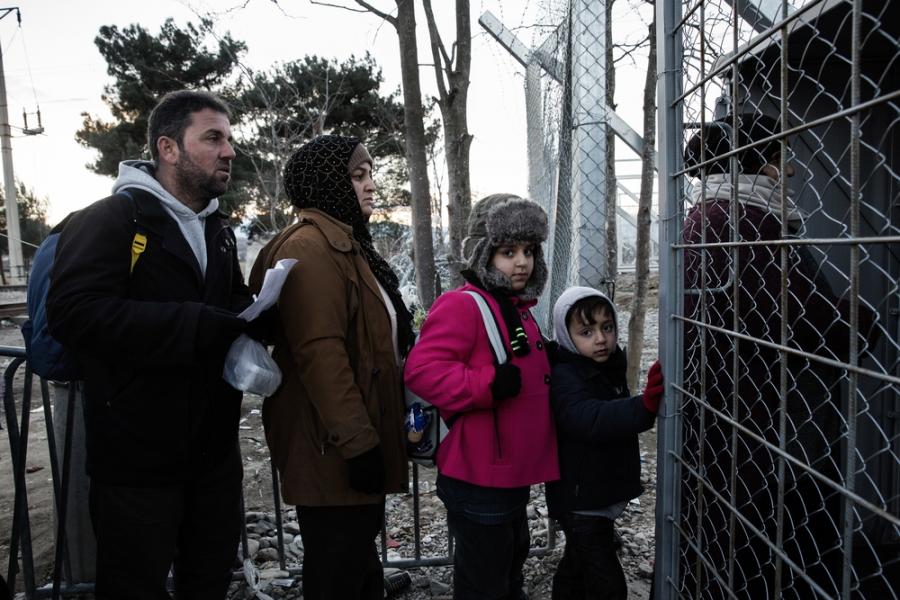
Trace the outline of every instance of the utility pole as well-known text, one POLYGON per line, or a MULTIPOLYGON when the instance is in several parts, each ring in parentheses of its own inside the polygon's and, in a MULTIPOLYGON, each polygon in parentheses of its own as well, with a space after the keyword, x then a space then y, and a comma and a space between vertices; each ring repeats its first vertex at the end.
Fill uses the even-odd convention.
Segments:
MULTIPOLYGON (((7 239, 9 252, 10 284, 21 284, 25 282, 24 262, 21 241, 21 236, 13 167, 11 140, 11 131, 9 120, 4 71, 2 59, 2 48, 0 48, 0 152, 4 176, 7 231, 7 239)), ((17 6, 9 8, 1 8, 0 20, 15 10, 20 25, 22 19, 17 6)))

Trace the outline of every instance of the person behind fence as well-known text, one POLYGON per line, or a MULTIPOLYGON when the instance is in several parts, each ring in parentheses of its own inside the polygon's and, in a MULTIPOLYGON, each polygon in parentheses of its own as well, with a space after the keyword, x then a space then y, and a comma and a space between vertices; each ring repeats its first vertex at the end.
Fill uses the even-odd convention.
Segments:
POLYGON ((237 553, 241 524, 242 465, 238 445, 241 394, 222 380, 224 357, 232 341, 249 327, 236 313, 252 302, 237 260, 235 237, 217 198, 226 192, 235 153, 231 140, 229 108, 221 99, 207 92, 182 90, 165 95, 149 115, 148 142, 153 161, 123 161, 111 195, 72 215, 59 240, 47 301, 50 334, 79 357, 84 374, 87 468, 90 479, 90 511, 97 542, 96 599, 167 599, 167 577, 173 564, 175 597, 195 599, 224 599, 237 553))
MULTIPOLYGON (((786 180, 796 173, 789 161, 781 172, 781 142, 771 139, 781 128, 776 120, 756 112, 739 115, 739 130, 732 136, 731 117, 710 123, 691 137, 685 150, 685 166, 695 181, 692 206, 685 217, 683 235, 686 244, 730 242, 735 234, 745 245, 685 250, 685 316, 713 327, 685 323, 685 390, 723 414, 700 410, 696 402, 685 402, 683 413, 684 441, 689 468, 703 472, 709 485, 698 487, 694 476, 684 477, 685 540, 697 541, 717 571, 734 558, 732 590, 738 599, 775 597, 776 557, 767 542, 782 537, 782 584, 785 598, 818 598, 807 578, 832 595, 839 594, 842 520, 839 493, 790 461, 784 461, 784 476, 779 475, 779 443, 794 458, 840 486, 841 379, 839 370, 821 362, 786 353, 786 398, 781 395, 780 352, 769 344, 784 345, 835 361, 847 361, 850 335, 849 297, 835 295, 823 269, 806 245, 786 245, 787 313, 782 313, 782 246, 749 243, 803 238, 805 213, 796 205, 786 180), (735 154, 738 171, 733 181, 728 153, 734 141, 744 149, 735 154), (784 517, 778 522, 778 486, 783 485, 784 517), (759 343, 727 334, 736 327, 739 334, 763 341, 759 343), (733 521, 732 536, 730 504, 742 515, 733 521), (780 411, 785 410, 784 438, 780 432, 780 411), (782 320, 786 319, 787 340, 781 340, 782 320), (697 511, 701 511, 702 525, 697 530, 697 511), (738 425, 736 447, 731 433, 738 425)), ((717 578, 707 566, 706 575, 690 584, 699 588, 703 598, 722 598, 728 585, 727 569, 717 578)), ((861 302, 859 314, 860 349, 865 352, 874 314, 861 302)))
POLYGON ((437 492, 446 507, 451 535, 454 539, 454 597, 458 599, 525 598, 522 568, 530 547, 526 510, 530 485, 556 479, 559 473, 555 434, 549 402, 550 367, 546 343, 530 310, 546 283, 548 273, 541 246, 547 235, 547 216, 536 203, 508 194, 496 194, 483 199, 472 208, 462 252, 469 268, 463 272, 467 284, 438 298, 432 307, 405 366, 405 383, 414 393, 439 408, 442 417, 449 425, 449 433, 439 446, 437 457, 437 492), (508 348, 510 361, 496 364, 477 303, 465 291, 475 291, 486 300, 508 348))
POLYGON ((272 459, 281 477, 281 492, 285 502, 296 505, 303 548, 303 594, 311 600, 342 598, 381 599, 384 593, 382 567, 373 542, 384 521, 385 493, 404 492, 408 489, 400 363, 413 341, 412 318, 400 295, 397 276, 375 248, 366 224, 374 211, 375 185, 372 177, 373 159, 358 138, 324 134, 305 144, 290 157, 284 169, 284 188, 291 203, 300 210, 298 222, 279 233, 261 250, 250 276, 251 289, 259 289, 264 271, 284 257, 299 260, 286 279, 279 300, 282 327, 275 340, 274 358, 283 372, 283 383, 273 396, 263 402, 263 422, 272 459))
POLYGON ((638 434, 653 427, 664 390, 659 361, 649 369, 647 385, 642 395, 630 396, 626 379, 626 355, 617 342, 616 308, 606 296, 593 288, 576 286, 567 289, 560 295, 553 309, 554 335, 559 347, 552 375, 551 398, 559 446, 560 480, 547 484, 547 499, 550 516, 558 520, 565 534, 565 549, 554 576, 552 596, 553 600, 625 600, 628 594, 624 572, 618 558, 614 522, 623 512, 628 502, 642 493, 638 434))

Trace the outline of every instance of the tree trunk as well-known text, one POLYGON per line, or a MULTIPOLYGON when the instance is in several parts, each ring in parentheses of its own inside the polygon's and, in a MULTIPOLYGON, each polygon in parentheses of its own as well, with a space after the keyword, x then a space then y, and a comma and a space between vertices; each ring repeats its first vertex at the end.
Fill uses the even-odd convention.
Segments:
POLYGON ((628 368, 627 376, 628 384, 633 391, 637 389, 637 377, 640 371, 640 360, 642 352, 645 315, 645 302, 648 288, 652 197, 654 177, 653 153, 656 135, 656 86, 657 72, 656 24, 655 14, 649 28, 649 52, 645 83, 643 104, 644 118, 641 182, 637 220, 636 254, 635 265, 635 287, 628 330, 629 345, 627 354, 628 368))
POLYGON ((471 208, 470 163, 469 158, 472 138, 467 129, 467 100, 471 62, 471 21, 469 0, 456 0, 456 38, 454 44, 454 56, 448 55, 435 21, 430 0, 423 0, 429 31, 433 61, 438 91, 438 104, 441 112, 448 178, 449 255, 454 287, 463 281, 458 272, 463 265, 461 253, 462 241, 465 236, 468 216, 471 208))
POLYGON ((423 308, 428 310, 435 299, 435 270, 431 216, 430 190, 427 167, 424 115, 418 70, 419 66, 416 41, 415 9, 413 0, 396 0, 397 7, 396 26, 400 50, 400 57, 404 103, 404 120, 406 131, 406 153, 410 177, 411 201, 411 213, 413 236, 413 262, 416 272, 416 283, 419 300, 423 308))
POLYGON ((465 100, 455 102, 445 113, 442 109, 444 128, 445 154, 448 172, 449 253, 454 264, 452 276, 460 281, 454 281, 454 285, 460 283, 461 279, 458 273, 460 267, 463 263, 461 248, 466 232, 467 221, 471 206, 470 168, 469 159, 472 136, 468 133, 465 100))
MULTIPOLYGON (((606 225, 607 243, 607 268, 608 278, 614 283, 618 270, 617 214, 617 189, 615 155, 615 146, 616 138, 611 126, 607 126, 607 137, 606 146, 607 150, 606 183, 607 221, 606 225)), ((606 103, 609 110, 614 110, 616 106, 614 98, 615 94, 615 68, 613 52, 612 17, 612 11, 614 0, 606 0, 606 21, 607 25, 605 38, 606 84, 606 103)))

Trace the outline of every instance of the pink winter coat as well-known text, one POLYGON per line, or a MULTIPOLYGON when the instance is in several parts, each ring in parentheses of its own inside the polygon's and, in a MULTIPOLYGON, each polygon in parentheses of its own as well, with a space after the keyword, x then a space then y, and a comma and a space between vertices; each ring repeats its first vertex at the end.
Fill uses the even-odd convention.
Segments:
POLYGON ((549 401, 550 365, 540 332, 528 309, 536 302, 521 302, 515 297, 511 298, 519 311, 532 351, 524 357, 512 357, 512 362, 521 369, 522 385, 520 395, 494 403, 490 387, 495 375, 494 358, 477 304, 464 290, 473 290, 484 296, 492 310, 504 341, 510 339, 497 303, 492 296, 467 283, 457 290, 447 292, 436 300, 422 328, 419 339, 408 357, 405 368, 405 384, 416 394, 439 408, 445 421, 458 414, 438 450, 437 465, 440 472, 450 477, 486 487, 506 488, 519 487, 559 479, 556 436, 549 401))

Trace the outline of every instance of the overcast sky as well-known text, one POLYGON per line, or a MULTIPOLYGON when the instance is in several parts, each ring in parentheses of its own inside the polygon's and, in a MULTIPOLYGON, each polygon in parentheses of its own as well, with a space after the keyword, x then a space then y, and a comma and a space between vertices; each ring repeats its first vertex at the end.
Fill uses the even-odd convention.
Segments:
MULTIPOLYGON (((244 62, 252 68, 264 69, 276 62, 293 60, 309 54, 342 59, 370 51, 384 71, 386 92, 398 87, 400 79, 397 40, 393 29, 373 15, 311 5, 305 0, 283 0, 277 5, 270 0, 208 0, 204 3, 175 0, 93 0, 84 3, 67 0, 29 0, 19 5, 22 17, 21 29, 12 13, 0 22, 0 35, 13 140, 15 178, 50 200, 50 222, 55 223, 68 213, 108 194, 113 180, 93 174, 84 166, 93 159, 93 153, 75 143, 75 132, 82 126, 81 112, 107 118, 108 112, 100 97, 109 81, 104 62, 93 42, 101 25, 139 23, 155 35, 165 18, 172 17, 179 24, 198 20, 195 11, 217 13, 216 29, 248 44, 244 62), (39 104, 45 133, 38 136, 22 136, 22 111, 34 112, 39 104)), ((477 197, 499 191, 527 194, 527 178, 524 70, 475 21, 487 9, 512 28, 532 25, 543 3, 536 0, 472 0, 473 59, 469 106, 469 128, 474 137, 471 158, 473 192, 477 197)), ((621 116, 640 132, 640 107, 645 59, 640 57, 637 70, 624 64, 620 70, 617 99, 621 116)), ((618 31, 638 35, 646 29, 635 12, 626 10, 626 0, 618 0, 624 9, 615 21, 618 31)), ((444 36, 453 37, 451 0, 438 0, 433 3, 444 25, 444 36)), ((425 94, 436 93, 432 68, 424 64, 420 73, 425 94)), ((530 27, 517 32, 526 45, 541 39, 544 34, 530 27)), ((421 38, 419 50, 421 63, 430 63, 430 51, 421 38)), ((423 14, 419 14, 420 37, 425 35, 423 14)), ((382 0, 374 3, 387 9, 394 3, 382 0)), ((34 128, 36 116, 30 114, 28 124, 34 128)))

